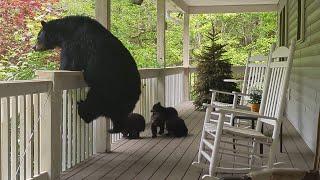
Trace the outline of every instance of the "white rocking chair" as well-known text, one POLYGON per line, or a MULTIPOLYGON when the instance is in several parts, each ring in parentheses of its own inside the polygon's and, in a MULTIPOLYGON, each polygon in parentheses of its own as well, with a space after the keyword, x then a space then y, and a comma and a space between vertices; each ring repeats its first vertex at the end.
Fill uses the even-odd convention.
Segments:
MULTIPOLYGON (((229 92, 214 90, 209 90, 212 92, 211 103, 212 105, 229 107, 238 108, 245 108, 248 106, 246 106, 248 99, 250 91, 253 88, 257 88, 262 89, 264 83, 265 77, 267 70, 268 60, 269 60, 268 56, 259 55, 251 56, 251 52, 249 54, 246 65, 244 79, 242 84, 242 88, 241 92, 229 92), (233 102, 232 104, 219 102, 216 99, 217 94, 223 94, 233 96, 233 102), (241 97, 240 103, 239 105, 238 98, 241 97)), ((226 123, 233 126, 235 118, 233 114, 229 115, 230 119, 229 122, 224 122, 226 123)), ((273 44, 271 48, 271 53, 274 49, 275 45, 273 44)), ((231 81, 232 83, 232 80, 228 80, 231 81)), ((254 123, 253 120, 252 123, 254 123)))
POLYGON ((264 85, 263 96, 259 113, 227 107, 221 107, 214 105, 207 105, 206 114, 201 139, 197 161, 192 164, 203 168, 207 168, 207 165, 201 163, 202 157, 209 161, 209 173, 203 176, 202 179, 211 178, 218 172, 231 173, 246 173, 253 169, 272 168, 274 164, 277 143, 279 139, 280 125, 283 119, 283 115, 287 90, 291 72, 295 41, 292 41, 289 49, 285 47, 279 47, 270 55, 270 59, 267 70, 266 79, 264 85), (257 125, 255 130, 252 129, 236 127, 225 125, 224 120, 226 114, 232 114, 250 116, 258 118, 257 125), (219 161, 220 155, 246 158, 249 163, 227 162, 240 167, 236 168, 232 167, 222 167, 219 161), (265 167, 263 165, 262 158, 266 156, 257 154, 257 145, 258 143, 270 146, 269 154, 267 154, 268 161, 265 167), (267 136, 261 132, 262 127, 262 123, 270 125, 273 129, 271 137, 267 136), (240 147, 245 147, 250 150, 245 151, 231 148, 221 147, 221 143, 231 144, 240 147), (218 121, 216 122, 211 120, 213 108, 214 108, 218 114, 218 121), (234 142, 230 138, 249 142, 243 144, 238 141, 234 142), (259 165, 254 161, 260 160, 259 165))

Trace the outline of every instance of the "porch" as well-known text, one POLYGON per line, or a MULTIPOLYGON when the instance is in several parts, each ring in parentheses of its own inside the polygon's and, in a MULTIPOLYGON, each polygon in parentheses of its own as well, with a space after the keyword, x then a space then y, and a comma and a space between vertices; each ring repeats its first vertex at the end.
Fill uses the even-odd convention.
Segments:
MULTIPOLYGON (((143 132, 141 139, 133 140, 122 139, 111 144, 111 153, 101 153, 97 154, 76 166, 62 173, 61 179, 109 179, 121 179, 125 180, 130 179, 188 179, 192 180, 196 179, 200 179, 205 172, 190 164, 196 159, 198 151, 201 132, 203 126, 204 112, 199 111, 195 111, 191 101, 181 103, 177 107, 180 115, 185 121, 189 130, 189 136, 185 138, 171 138, 163 137, 151 138, 151 131, 149 127, 143 132)), ((288 167, 304 169, 312 169, 314 155, 296 131, 289 121, 285 121, 283 138, 284 140, 284 153, 278 153, 276 157, 277 161, 286 162, 282 167, 288 167)), ((231 156, 230 158, 222 160, 235 161, 231 156)), ((218 174, 219 177, 224 174, 218 174)))

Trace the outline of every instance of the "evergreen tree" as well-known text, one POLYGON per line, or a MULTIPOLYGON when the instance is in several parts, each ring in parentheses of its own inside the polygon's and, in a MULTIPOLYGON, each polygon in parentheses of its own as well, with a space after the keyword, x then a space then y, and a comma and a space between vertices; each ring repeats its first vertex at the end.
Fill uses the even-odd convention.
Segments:
MULTIPOLYGON (((194 103, 197 109, 201 109, 203 103, 209 103, 211 98, 211 94, 210 89, 230 92, 237 91, 236 83, 224 82, 223 80, 232 78, 231 64, 229 63, 229 59, 224 59, 223 55, 226 51, 224 49, 225 45, 220 44, 216 42, 217 38, 217 34, 215 33, 214 26, 212 26, 212 32, 208 33, 208 38, 211 40, 210 45, 204 47, 201 53, 197 57, 198 62, 197 71, 197 78, 195 84, 194 92, 195 98, 194 103)), ((223 102, 232 103, 233 97, 227 96, 218 93, 216 99, 223 102)))

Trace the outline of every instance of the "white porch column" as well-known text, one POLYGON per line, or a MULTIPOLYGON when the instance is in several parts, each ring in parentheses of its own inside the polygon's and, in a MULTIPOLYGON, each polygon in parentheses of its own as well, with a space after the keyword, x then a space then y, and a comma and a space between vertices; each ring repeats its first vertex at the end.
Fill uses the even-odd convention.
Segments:
POLYGON ((190 85, 189 78, 189 65, 190 67, 189 58, 189 44, 190 40, 189 34, 190 26, 189 24, 190 20, 189 18, 190 16, 188 12, 186 12, 184 13, 184 17, 183 36, 183 58, 184 76, 183 80, 184 96, 184 101, 188 101, 189 100, 190 88, 189 90, 190 85))
MULTIPOLYGON (((165 5, 165 0, 157 0, 157 60, 161 66, 161 67, 165 68, 165 28, 166 24, 165 19, 165 12, 166 12, 165 8, 166 4, 165 5)), ((160 101, 162 105, 165 105, 165 77, 163 71, 162 71, 159 76, 158 79, 158 101, 160 101)))
MULTIPOLYGON (((107 133, 107 129, 110 129, 110 123, 111 123, 110 119, 101 118, 97 118, 99 119, 95 120, 93 125, 94 129, 94 152, 96 153, 109 152, 111 151, 111 137, 109 133, 107 133)), ((111 0, 95 0, 95 14, 97 21, 101 23, 104 27, 110 30, 111 26, 111 0)))
POLYGON ((37 73, 39 79, 50 79, 53 84, 52 91, 50 92, 41 94, 41 109, 45 109, 41 113, 41 115, 45 121, 41 121, 40 126, 41 137, 40 138, 40 172, 47 172, 50 179, 60 179, 60 175, 62 167, 61 145, 62 145, 61 127, 62 117, 62 90, 57 87, 56 83, 63 80, 61 76, 58 76, 53 72, 50 73, 37 73))

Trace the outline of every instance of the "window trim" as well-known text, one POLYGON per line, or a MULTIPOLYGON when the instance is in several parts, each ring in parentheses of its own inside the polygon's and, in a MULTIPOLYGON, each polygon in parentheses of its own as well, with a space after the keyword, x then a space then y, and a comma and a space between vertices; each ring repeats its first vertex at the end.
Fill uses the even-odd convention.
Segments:
MULTIPOLYGON (((301 2, 300 9, 300 17, 299 16, 299 9, 298 9, 297 10, 298 15, 297 24, 297 29, 296 38, 298 43, 300 43, 304 42, 305 36, 305 0, 301 0, 296 1, 299 2, 297 3, 301 2), (300 38, 298 39, 299 28, 301 29, 300 30, 300 38), (300 27, 299 26, 299 22, 298 24, 299 18, 300 20, 300 27)), ((299 4, 298 5, 297 8, 298 8, 299 8, 299 4)))

